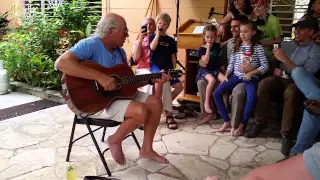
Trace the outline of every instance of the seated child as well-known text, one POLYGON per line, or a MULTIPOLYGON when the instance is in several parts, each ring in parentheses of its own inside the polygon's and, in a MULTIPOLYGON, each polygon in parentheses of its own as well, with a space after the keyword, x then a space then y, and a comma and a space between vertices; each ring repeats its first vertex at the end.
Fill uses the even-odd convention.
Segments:
POLYGON ((236 85, 240 83, 244 83, 246 90, 246 101, 243 115, 241 123, 238 127, 232 127, 231 134, 234 136, 238 136, 243 135, 246 124, 255 105, 257 95, 257 91, 258 77, 263 74, 267 72, 269 66, 266 55, 262 46, 257 44, 258 38, 256 34, 257 28, 254 22, 250 21, 242 22, 240 26, 240 38, 236 39, 236 44, 234 48, 234 52, 232 53, 226 74, 225 79, 214 91, 213 96, 215 103, 224 121, 223 126, 216 131, 222 132, 231 127, 230 119, 226 108, 223 101, 223 94, 232 90, 236 85), (239 72, 238 68, 240 64, 244 64, 249 63, 256 69, 245 74, 246 73, 239 72))
POLYGON ((210 104, 212 92, 215 86, 217 81, 221 81, 225 78, 223 74, 220 70, 221 68, 221 63, 220 59, 219 54, 221 50, 221 44, 215 42, 217 31, 216 26, 209 24, 204 27, 203 34, 205 45, 199 48, 198 55, 200 59, 199 64, 199 69, 196 77, 196 81, 203 80, 208 80, 208 84, 206 88, 206 94, 205 98, 204 107, 205 111, 203 119, 197 122, 198 126, 207 122, 212 118, 216 118, 215 110, 210 108, 210 104))

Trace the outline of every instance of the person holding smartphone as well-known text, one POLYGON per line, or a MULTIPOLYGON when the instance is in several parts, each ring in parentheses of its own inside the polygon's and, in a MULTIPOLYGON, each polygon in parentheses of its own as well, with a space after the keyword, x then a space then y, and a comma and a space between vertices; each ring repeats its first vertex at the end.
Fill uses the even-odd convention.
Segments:
MULTIPOLYGON (((137 67, 135 71, 136 75, 143 74, 149 74, 151 73, 150 68, 150 57, 149 40, 150 36, 154 34, 156 29, 156 27, 154 19, 150 17, 146 17, 142 22, 142 25, 140 31, 140 33, 138 38, 134 43, 132 51, 132 57, 135 63, 137 63, 137 67)), ((152 85, 147 85, 138 89, 141 91, 149 94, 153 94, 152 91, 152 85)))
MULTIPOLYGON (((303 95, 299 90, 296 84, 289 75, 291 71, 284 63, 280 63, 280 68, 275 68, 273 72, 273 76, 269 76, 260 81, 257 92, 258 98, 255 110, 255 123, 253 123, 252 128, 245 135, 245 137, 250 138, 257 137, 260 132, 267 127, 268 119, 268 110, 270 104, 271 97, 284 100, 283 109, 281 126, 282 142, 282 146, 281 151, 284 155, 288 155, 293 144, 293 141, 296 136, 296 130, 293 125, 302 119, 299 115, 303 100, 303 95)), ((311 38, 313 34, 317 33, 319 29, 318 25, 311 17, 305 16, 292 26, 294 27, 295 40, 288 42, 282 42, 280 48, 275 48, 273 51, 275 58, 280 61, 290 61, 294 64, 305 69, 308 72, 313 75, 320 69, 320 49, 318 45, 314 43, 311 38)))

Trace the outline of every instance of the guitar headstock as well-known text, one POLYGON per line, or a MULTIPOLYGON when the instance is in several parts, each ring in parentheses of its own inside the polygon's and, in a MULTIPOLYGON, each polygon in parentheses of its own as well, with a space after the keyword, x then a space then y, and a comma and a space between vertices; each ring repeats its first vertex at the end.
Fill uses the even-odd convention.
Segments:
POLYGON ((182 70, 178 70, 172 69, 168 71, 168 75, 172 78, 169 79, 174 79, 172 80, 177 79, 179 78, 185 74, 182 70))

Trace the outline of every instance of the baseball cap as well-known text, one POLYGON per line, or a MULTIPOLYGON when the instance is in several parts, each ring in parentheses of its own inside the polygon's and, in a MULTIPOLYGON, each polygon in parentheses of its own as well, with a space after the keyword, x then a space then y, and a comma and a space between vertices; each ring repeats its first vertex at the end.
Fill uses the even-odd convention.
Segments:
POLYGON ((308 15, 306 15, 304 16, 298 20, 299 21, 291 26, 294 27, 298 27, 303 29, 306 28, 314 29, 316 34, 317 31, 318 33, 319 27, 319 25, 317 19, 314 18, 308 15))
POLYGON ((268 5, 269 4, 269 0, 254 0, 254 2, 253 4, 268 5))

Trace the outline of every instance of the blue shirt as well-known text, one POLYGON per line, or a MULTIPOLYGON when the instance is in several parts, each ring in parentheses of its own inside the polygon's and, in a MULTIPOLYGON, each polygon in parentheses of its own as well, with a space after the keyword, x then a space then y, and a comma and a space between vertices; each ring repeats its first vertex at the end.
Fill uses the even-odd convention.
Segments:
MULTIPOLYGON (((266 73, 269 67, 269 66, 264 48, 260 45, 255 45, 253 49, 254 49, 253 55, 252 56, 251 65, 253 68, 257 68, 261 73, 262 74, 266 73)), ((243 78, 245 74, 238 71, 238 67, 242 62, 243 53, 246 52, 250 52, 250 46, 246 46, 242 45, 240 48, 241 51, 233 53, 230 58, 229 64, 227 70, 234 73, 234 75, 239 76, 237 77, 243 78)), ((258 78, 258 75, 257 75, 252 76, 258 78)))
POLYGON ((105 67, 112 67, 118 64, 123 64, 124 62, 123 61, 127 62, 125 51, 121 48, 116 49, 112 54, 104 45, 102 41, 98 36, 93 36, 95 37, 91 37, 84 39, 80 40, 75 46, 68 50, 71 52, 76 55, 79 61, 84 60, 90 60, 95 62, 105 67))
MULTIPOLYGON (((295 40, 288 42, 283 42, 281 43, 281 47, 283 50, 286 56, 296 65, 305 68, 309 73, 314 74, 319 70, 320 66, 320 48, 318 45, 311 41, 309 43, 302 45, 297 44, 297 43, 295 40)), ((282 70, 287 69, 283 64, 282 62, 280 66, 282 70)))

